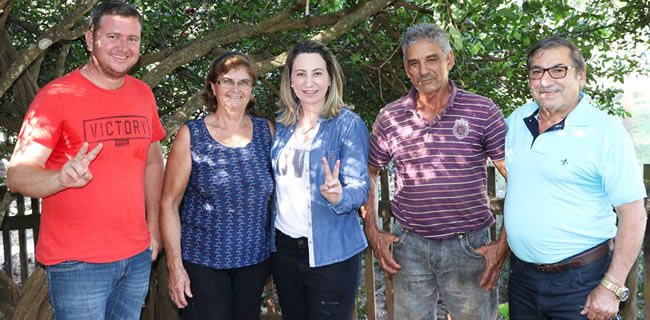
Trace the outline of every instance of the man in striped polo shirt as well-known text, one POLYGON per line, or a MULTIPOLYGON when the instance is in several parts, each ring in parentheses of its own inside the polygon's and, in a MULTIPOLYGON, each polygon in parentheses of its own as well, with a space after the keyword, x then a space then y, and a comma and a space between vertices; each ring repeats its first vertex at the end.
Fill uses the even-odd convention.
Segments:
POLYGON ((505 177, 504 156, 505 125, 501 111, 490 99, 459 89, 448 78, 448 73, 454 64, 454 56, 444 31, 434 24, 420 24, 412 27, 404 34, 402 44, 405 71, 413 86, 409 94, 385 106, 380 112, 373 126, 369 157, 369 173, 374 182, 381 168, 395 159, 397 187, 391 203, 392 211, 398 223, 395 235, 380 231, 377 227, 373 205, 375 196, 372 187, 364 218, 364 228, 370 244, 383 269, 389 273, 394 273, 394 319, 435 319, 438 297, 443 300, 453 319, 496 319, 497 293, 493 290, 502 264, 508 252, 504 236, 496 243, 490 244, 489 228, 495 221, 491 213, 486 192, 486 159, 490 158, 505 177))

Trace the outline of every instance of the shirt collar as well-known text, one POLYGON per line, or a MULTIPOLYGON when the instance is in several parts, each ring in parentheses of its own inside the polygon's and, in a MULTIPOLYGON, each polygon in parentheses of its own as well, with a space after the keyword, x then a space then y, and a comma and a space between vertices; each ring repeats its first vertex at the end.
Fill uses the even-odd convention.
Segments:
MULTIPOLYGON (((418 91, 415 87, 411 87, 411 88, 404 101, 403 104, 404 107, 409 110, 416 111, 417 95, 418 91)), ((449 79, 448 83, 450 87, 450 94, 448 100, 447 106, 445 110, 449 109, 453 107, 453 103, 458 90, 453 80, 449 79)))
MULTIPOLYGON (((580 125, 584 123, 584 113, 589 111, 590 108, 593 108, 591 97, 583 92, 579 92, 579 102, 577 105, 563 120, 568 125, 580 124, 580 125)), ((528 109, 524 118, 531 117, 536 117, 539 111, 539 106, 534 100, 523 107, 528 109)))
MULTIPOLYGON (((593 107, 591 104, 591 98, 582 92, 579 92, 579 102, 573 110, 564 118, 559 122, 545 131, 548 132, 558 130, 563 130, 569 123, 569 126, 573 126, 585 124, 586 117, 582 115, 589 110, 587 108, 593 107)), ((539 106, 534 102, 531 114, 523 119, 526 126, 535 139, 539 134, 539 123, 537 118, 539 111, 539 106)))

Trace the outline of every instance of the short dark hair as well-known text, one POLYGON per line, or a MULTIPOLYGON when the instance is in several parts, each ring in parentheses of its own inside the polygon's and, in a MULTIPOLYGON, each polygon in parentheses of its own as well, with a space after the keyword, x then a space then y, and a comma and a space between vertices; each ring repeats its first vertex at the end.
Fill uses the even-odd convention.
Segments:
POLYGON ((580 49, 572 42, 562 37, 558 36, 551 36, 540 40, 529 50, 527 60, 527 68, 531 68, 532 59, 539 51, 552 48, 564 47, 570 49, 570 54, 571 60, 575 67, 577 72, 581 72, 585 71, 585 64, 583 56, 580 49))
MULTIPOLYGON (((243 66, 250 76, 253 83, 255 83, 257 77, 254 65, 247 55, 235 52, 226 52, 216 58, 212 64, 204 81, 204 85, 202 93, 201 93, 204 105, 208 112, 215 112, 218 106, 212 87, 212 83, 216 83, 219 76, 228 72, 238 67, 243 66)), ((255 103, 254 98, 251 94, 251 98, 246 107, 247 111, 251 109, 255 103)))
POLYGON ((101 3, 93 8, 91 15, 91 20, 90 29, 94 34, 100 27, 101 18, 106 15, 116 15, 126 17, 134 17, 138 18, 141 26, 143 22, 142 17, 136 7, 123 1, 117 0, 106 0, 101 3))

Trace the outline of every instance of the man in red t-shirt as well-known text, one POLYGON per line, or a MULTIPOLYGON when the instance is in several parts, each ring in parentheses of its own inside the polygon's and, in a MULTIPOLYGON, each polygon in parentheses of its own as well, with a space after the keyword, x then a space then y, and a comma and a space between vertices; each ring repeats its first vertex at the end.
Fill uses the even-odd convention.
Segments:
POLYGON ((148 85, 126 74, 139 59, 142 24, 140 15, 136 8, 118 1, 104 1, 93 10, 91 27, 84 36, 91 56, 86 65, 46 85, 35 97, 26 115, 8 170, 8 185, 11 190, 32 197, 42 198, 41 228, 36 249, 36 259, 46 266, 51 300, 56 320, 72 317, 138 319, 147 292, 151 262, 157 255, 159 246, 158 209, 163 171, 163 162, 159 141, 166 135, 159 119, 153 94, 148 85))

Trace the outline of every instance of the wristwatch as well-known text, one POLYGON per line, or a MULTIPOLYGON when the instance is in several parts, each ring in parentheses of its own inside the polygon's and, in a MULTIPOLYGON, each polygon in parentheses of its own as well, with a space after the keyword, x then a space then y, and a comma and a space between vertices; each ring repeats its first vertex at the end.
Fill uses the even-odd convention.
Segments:
POLYGON ((611 281, 606 277, 604 277, 599 284, 611 291, 618 297, 619 301, 623 302, 627 300, 628 299, 630 294, 630 291, 626 286, 617 284, 612 281, 611 281))

